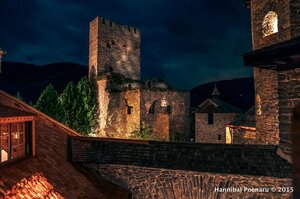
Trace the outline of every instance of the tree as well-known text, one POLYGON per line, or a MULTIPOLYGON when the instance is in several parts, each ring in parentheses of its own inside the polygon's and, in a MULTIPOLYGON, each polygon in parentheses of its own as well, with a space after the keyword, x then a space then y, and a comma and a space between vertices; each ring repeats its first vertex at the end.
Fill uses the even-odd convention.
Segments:
POLYGON ((60 96, 59 99, 65 111, 66 115, 66 119, 65 123, 71 128, 79 132, 84 135, 88 135, 91 133, 97 122, 97 105, 96 90, 93 85, 89 81, 87 77, 83 77, 76 86, 72 81, 68 84, 63 92, 60 96))
POLYGON ((15 97, 22 101, 24 101, 22 97, 21 96, 20 92, 18 90, 17 93, 15 97))
POLYGON ((77 95, 76 101, 77 109, 76 107, 77 130, 83 134, 86 135, 90 134, 97 123, 97 103, 96 90, 94 86, 90 82, 87 77, 84 77, 78 82, 77 87, 78 97, 77 95))
POLYGON ((93 85, 89 81, 86 76, 79 81, 77 85, 72 82, 68 83, 61 95, 57 93, 52 85, 49 85, 42 93, 36 105, 36 108, 48 115, 51 116, 71 128, 79 132, 84 135, 88 135, 92 133, 93 130, 96 126, 98 117, 97 114, 97 105, 96 90, 93 85))
POLYGON ((144 122, 142 122, 140 127, 134 130, 129 137, 130 139, 147 140, 151 140, 162 141, 165 140, 157 135, 155 135, 150 126, 144 122))
POLYGON ((61 104, 64 110, 65 114, 65 124, 69 126, 71 128, 76 130, 77 125, 76 114, 78 113, 76 113, 78 106, 77 101, 78 94, 77 89, 73 82, 69 82, 66 87, 59 97, 59 101, 61 104))
POLYGON ((63 122, 65 119, 65 115, 64 110, 61 104, 58 99, 59 95, 51 83, 50 85, 47 86, 42 92, 36 103, 35 108, 59 121, 63 122))

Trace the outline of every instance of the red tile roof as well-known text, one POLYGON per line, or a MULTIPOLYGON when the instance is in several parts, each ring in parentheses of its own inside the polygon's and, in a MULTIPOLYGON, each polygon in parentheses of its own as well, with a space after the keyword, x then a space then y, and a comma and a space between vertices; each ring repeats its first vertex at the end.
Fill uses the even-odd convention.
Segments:
POLYGON ((67 161, 67 139, 68 135, 78 136, 78 133, 68 128, 46 115, 41 113, 28 105, 5 93, 0 90, 0 107, 4 105, 21 110, 24 110, 35 115, 36 117, 36 157, 27 157, 23 159, 0 166, 0 196, 22 198, 17 196, 22 194, 28 198, 33 198, 30 196, 37 194, 52 194, 52 198, 107 198, 111 196, 117 198, 121 195, 125 196, 128 192, 124 193, 124 190, 109 184, 101 183, 92 180, 85 174, 78 169, 74 167, 74 165, 67 161), (107 193, 110 190, 116 188, 116 193, 111 192, 107 193), (119 196, 113 196, 113 194, 117 194, 119 192, 119 196))
POLYGON ((9 117, 24 116, 31 116, 35 114, 31 113, 24 111, 19 110, 11 107, 5 106, 0 106, 0 117, 9 117))

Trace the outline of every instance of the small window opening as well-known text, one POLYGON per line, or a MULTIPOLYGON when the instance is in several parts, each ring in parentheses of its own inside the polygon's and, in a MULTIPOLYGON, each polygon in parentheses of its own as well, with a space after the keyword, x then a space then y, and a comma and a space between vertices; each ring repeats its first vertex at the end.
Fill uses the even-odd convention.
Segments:
POLYGON ((166 110, 167 115, 168 114, 172 114, 172 109, 170 105, 167 105, 166 110))
POLYGON ((219 133, 218 138, 218 140, 221 140, 221 136, 222 137, 219 133))
POLYGON ((208 113, 208 124, 211 125, 213 124, 213 113, 208 113))
POLYGON ((127 106, 127 113, 128 115, 132 114, 132 111, 133 107, 131 106, 127 106))
POLYGON ((111 44, 109 43, 107 43, 107 48, 111 48, 111 44))
POLYGON ((266 16, 264 18, 262 26, 263 30, 263 36, 265 37, 273 34, 278 32, 278 16, 276 12, 275 12, 272 11, 268 12, 266 16))
POLYGON ((149 110, 149 114, 155 114, 155 110, 156 104, 157 101, 155 100, 152 104, 149 110))

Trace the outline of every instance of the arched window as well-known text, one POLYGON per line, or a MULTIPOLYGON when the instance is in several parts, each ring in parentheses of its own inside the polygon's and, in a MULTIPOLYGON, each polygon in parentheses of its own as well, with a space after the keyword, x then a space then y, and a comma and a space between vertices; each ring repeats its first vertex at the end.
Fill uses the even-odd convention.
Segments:
POLYGON ((269 12, 268 12, 266 16, 264 18, 262 26, 263 30, 263 36, 265 37, 278 32, 278 16, 276 12, 271 11, 269 12))
POLYGON ((157 101, 156 99, 152 104, 149 110, 149 114, 155 114, 155 109, 157 101))

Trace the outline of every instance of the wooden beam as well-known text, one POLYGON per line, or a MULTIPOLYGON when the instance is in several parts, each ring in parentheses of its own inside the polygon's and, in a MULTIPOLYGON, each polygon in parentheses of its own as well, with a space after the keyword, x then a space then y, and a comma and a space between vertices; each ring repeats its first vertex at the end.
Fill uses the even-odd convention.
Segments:
POLYGON ((24 122, 33 121, 35 118, 35 116, 18 116, 14 117, 0 117, 0 123, 9 123, 24 122))

